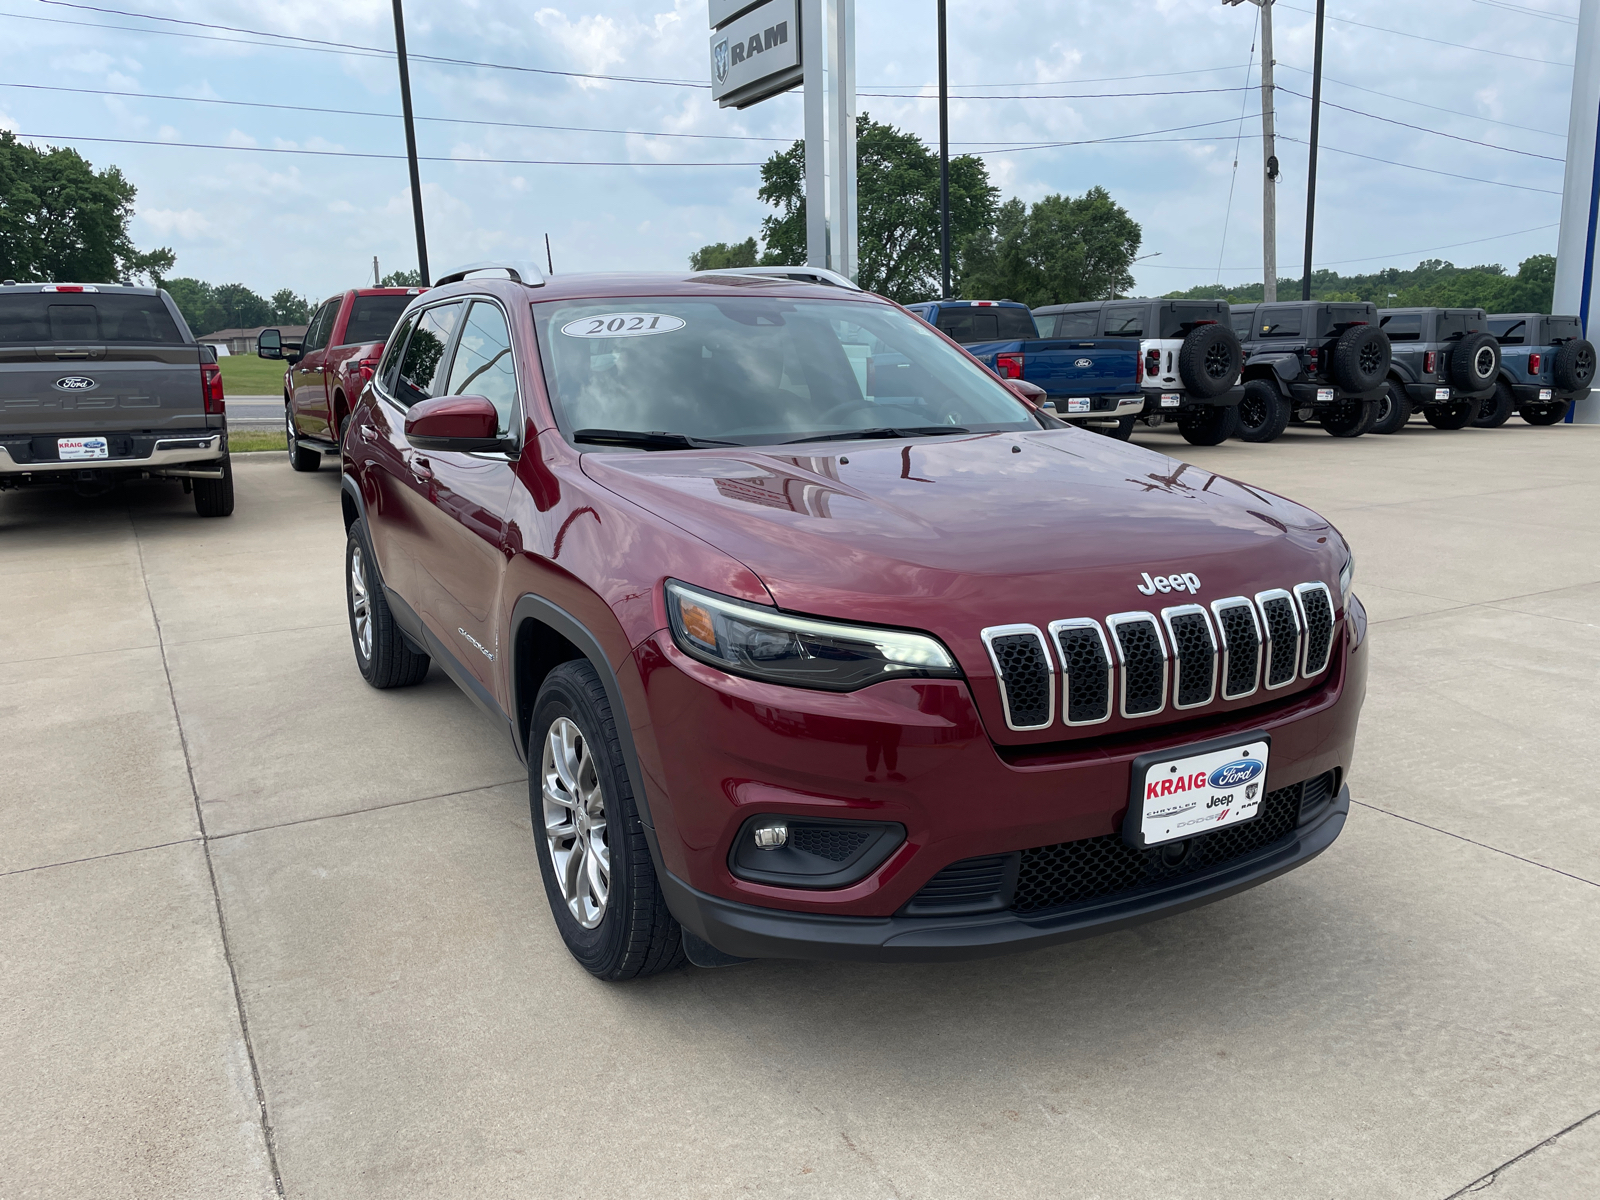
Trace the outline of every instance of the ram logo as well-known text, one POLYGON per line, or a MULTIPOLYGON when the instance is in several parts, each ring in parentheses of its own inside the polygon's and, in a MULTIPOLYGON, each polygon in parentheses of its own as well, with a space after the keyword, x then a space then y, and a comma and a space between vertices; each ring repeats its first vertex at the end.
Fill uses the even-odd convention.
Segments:
POLYGON ((714 76, 718 84, 725 82, 729 68, 729 42, 725 37, 715 45, 712 49, 714 76))

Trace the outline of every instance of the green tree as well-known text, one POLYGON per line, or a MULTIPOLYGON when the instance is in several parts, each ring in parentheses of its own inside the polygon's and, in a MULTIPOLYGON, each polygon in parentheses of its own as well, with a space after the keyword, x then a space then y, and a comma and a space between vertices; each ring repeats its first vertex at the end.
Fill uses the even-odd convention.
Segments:
POLYGON ((421 287, 421 277, 419 269, 407 270, 390 272, 382 277, 380 287, 421 287))
POLYGON ((221 328, 248 328, 267 325, 273 318, 273 310, 268 301, 241 283, 219 285, 212 291, 221 328))
POLYGON ((128 229, 137 190, 114 165, 98 172, 73 149, 50 147, 42 150, 18 141, 13 133, 0 130, 0 276, 25 281, 74 280, 88 282, 115 282, 159 277, 172 268, 176 258, 168 247, 142 253, 134 247, 128 229))
MULTIPOLYGON (((1414 269, 1387 268, 1370 274, 1346 276, 1325 269, 1312 272, 1311 289, 1314 300, 1365 300, 1382 307, 1481 307, 1490 312, 1549 312, 1553 299, 1555 257, 1545 254, 1524 259, 1514 277, 1497 263, 1460 268, 1444 260, 1422 260, 1414 269)), ((1239 304, 1262 302, 1263 289, 1260 283, 1237 285, 1205 285, 1169 294, 1174 298, 1220 298, 1239 304)), ((1280 279, 1278 294, 1284 300, 1298 299, 1302 292, 1300 279, 1280 279)))
POLYGON ((962 244, 959 294, 967 298, 1008 298, 1034 306, 1108 298, 1133 287, 1131 265, 1143 238, 1141 227, 1102 187, 1094 186, 1081 197, 1050 195, 1028 207, 1019 199, 1010 200, 998 210, 992 229, 983 229, 962 244))
POLYGON ((224 328, 214 294, 214 290, 210 284, 189 277, 180 277, 161 281, 161 286, 171 295, 190 328, 197 335, 208 334, 224 328))
POLYGON ((271 298, 271 320, 280 325, 302 325, 308 322, 311 311, 311 304, 309 300, 296 294, 292 289, 284 288, 275 292, 271 298))
POLYGON ((756 239, 750 236, 744 242, 733 244, 721 242, 706 245, 691 254, 689 259, 691 271, 702 271, 757 266, 758 250, 756 239))
MULTIPOLYGON (((938 295, 940 267, 939 169, 937 156, 917 137, 862 114, 857 117, 857 183, 859 268, 857 281, 865 288, 904 303, 938 295)), ((804 263, 806 250, 805 217, 804 143, 797 140, 790 149, 774 154, 762 167, 761 199, 779 211, 763 220, 764 263, 782 265, 804 263)), ((951 238, 953 247, 993 222, 998 195, 981 160, 970 154, 950 159, 951 238)))

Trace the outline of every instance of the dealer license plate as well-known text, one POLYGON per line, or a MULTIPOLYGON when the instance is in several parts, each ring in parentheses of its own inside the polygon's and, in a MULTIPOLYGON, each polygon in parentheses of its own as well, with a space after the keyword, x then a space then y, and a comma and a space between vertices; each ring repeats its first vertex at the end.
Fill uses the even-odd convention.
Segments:
POLYGON ((1087 413, 1091 411, 1091 399, 1087 397, 1070 397, 1067 401, 1067 413, 1087 413))
POLYGON ((1133 760, 1133 791, 1124 832, 1125 840, 1136 846, 1150 846, 1181 840, 1251 820, 1257 816, 1264 794, 1270 739, 1266 735, 1250 741, 1209 742, 1177 752, 1155 752, 1133 760))
POLYGON ((1441 401, 1450 399, 1451 393, 1451 389, 1447 387, 1437 387, 1435 390, 1435 399, 1441 401))
POLYGON ((1548 401, 1553 399, 1553 389, 1545 388, 1539 390, 1538 399, 1542 401, 1548 401))
POLYGON ((104 459, 109 457, 108 440, 104 437, 82 437, 78 438, 58 438, 58 456, 61 461, 70 461, 104 459))
POLYGON ((1316 398, 1318 402, 1332 402, 1334 399, 1334 390, 1330 388, 1318 388, 1316 394, 1316 398))
POLYGON ((1181 398, 1181 394, 1177 393, 1162 393, 1160 400, 1160 406, 1164 408, 1174 408, 1180 406, 1181 398))

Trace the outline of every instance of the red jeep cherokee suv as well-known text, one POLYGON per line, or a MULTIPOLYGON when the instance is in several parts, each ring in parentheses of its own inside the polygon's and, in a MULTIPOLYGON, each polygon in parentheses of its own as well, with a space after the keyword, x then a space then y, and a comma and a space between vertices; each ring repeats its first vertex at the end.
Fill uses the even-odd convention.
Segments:
POLYGON ((1296 503, 1143 449, 1070 428, 1025 404, 962 349, 900 307, 813 268, 543 279, 534 267, 466 267, 410 303, 352 414, 343 452, 349 617, 359 669, 376 688, 418 682, 434 660, 506 731, 527 763, 536 850, 554 919, 572 954, 605 980, 757 957, 938 960, 1062 942, 1220 899, 1300 865, 1332 844, 1348 814, 1347 773, 1366 679, 1365 612, 1351 594, 1351 552, 1329 522, 1296 503))

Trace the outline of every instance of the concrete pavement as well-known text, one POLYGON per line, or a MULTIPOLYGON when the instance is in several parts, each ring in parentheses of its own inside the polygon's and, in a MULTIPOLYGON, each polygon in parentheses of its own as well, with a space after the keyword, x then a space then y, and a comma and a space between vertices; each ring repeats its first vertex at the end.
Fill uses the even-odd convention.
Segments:
POLYGON ((95 502, 48 494, 0 494, 0 726, 8 735, 0 840, 0 1197, 96 1197, 637 1197, 1452 1197, 1478 1185, 1518 1200, 1600 1192, 1600 873, 1594 732, 1600 681, 1600 432, 1512 423, 1501 429, 1338 440, 1295 428, 1276 444, 1195 449, 1163 430, 1135 440, 1313 504, 1350 536, 1372 625, 1373 671, 1351 787, 1358 804, 1340 842, 1308 867, 1227 901, 1119 935, 972 965, 894 967, 768 962, 605 987, 570 961, 554 931, 537 876, 522 767, 471 705, 438 671, 416 690, 374 693, 355 674, 344 618, 336 473, 293 474, 280 453, 236 458, 237 514, 202 522, 175 486, 154 485, 95 502))

